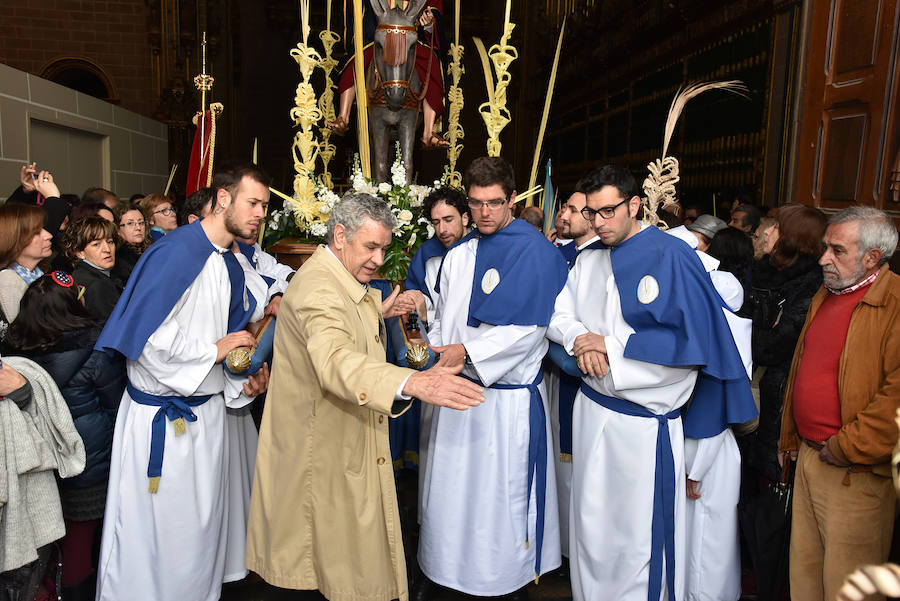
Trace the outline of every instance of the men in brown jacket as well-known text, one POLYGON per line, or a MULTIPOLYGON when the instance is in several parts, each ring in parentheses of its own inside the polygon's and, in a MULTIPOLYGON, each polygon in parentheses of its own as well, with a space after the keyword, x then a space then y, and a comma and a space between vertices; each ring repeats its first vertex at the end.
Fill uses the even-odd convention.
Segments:
POLYGON ((897 440, 896 411, 900 404, 900 276, 891 273, 886 263, 897 246, 898 234, 890 218, 877 209, 861 206, 843 210, 831 218, 823 239, 824 253, 821 259, 825 283, 813 299, 794 356, 784 401, 780 450, 797 460, 793 505, 793 522, 790 547, 790 583, 792 598, 807 601, 834 600, 844 578, 859 565, 885 562, 888 556, 895 513, 895 499, 890 477, 890 455, 897 440))
POLYGON ((246 565, 277 587, 320 591, 330 601, 406 601, 408 597, 406 570, 388 436, 389 419, 405 412, 414 397, 429 403, 462 410, 483 402, 482 388, 453 374, 461 370, 438 367, 420 372, 388 364, 385 359, 383 314, 390 317, 396 310, 397 292, 383 304, 379 290, 366 286, 382 263, 396 221, 387 204, 366 194, 349 194, 336 204, 330 215, 326 246, 320 246, 292 280, 280 306, 274 345, 272 379, 260 433, 247 538, 246 565))

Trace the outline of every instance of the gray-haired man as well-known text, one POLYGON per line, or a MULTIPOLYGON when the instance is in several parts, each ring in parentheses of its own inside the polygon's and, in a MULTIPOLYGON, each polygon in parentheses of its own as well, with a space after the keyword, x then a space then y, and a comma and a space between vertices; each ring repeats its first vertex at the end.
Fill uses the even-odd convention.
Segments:
POLYGON ((824 274, 824 285, 813 297, 793 360, 784 400, 780 449, 797 459, 790 552, 790 585, 792 598, 814 601, 835 598, 844 578, 859 565, 886 561, 890 547, 896 500, 891 483, 891 452, 897 440, 896 412, 900 404, 900 278, 885 265, 897 246, 898 232, 888 215, 871 207, 858 206, 841 211, 830 219, 823 238, 824 253, 820 260, 824 274))
MULTIPOLYGON (((273 378, 261 427, 247 543, 247 566, 273 585, 295 589, 319 589, 328 599, 382 601, 407 598, 407 580, 388 436, 388 419, 406 412, 413 396, 429 403, 462 410, 483 402, 481 387, 454 375, 461 370, 438 367, 419 372, 386 363, 381 292, 367 285, 382 262, 396 222, 387 204, 364 193, 345 196, 330 213, 326 246, 320 246, 298 272, 283 296, 274 343, 273 378)), ((389 315, 396 300, 389 300, 383 310, 389 315)))

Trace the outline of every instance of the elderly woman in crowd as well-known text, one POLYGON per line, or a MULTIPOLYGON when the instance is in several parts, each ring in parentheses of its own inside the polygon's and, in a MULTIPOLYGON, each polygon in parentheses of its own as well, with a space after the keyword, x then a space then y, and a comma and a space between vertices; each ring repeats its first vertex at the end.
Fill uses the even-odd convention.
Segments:
POLYGON ((823 276, 818 260, 822 252, 822 240, 827 220, 819 209, 797 204, 789 204, 779 208, 775 215, 775 221, 765 232, 765 255, 754 263, 752 272, 753 306, 752 354, 754 366, 763 366, 766 370, 760 381, 760 421, 746 459, 757 475, 776 482, 781 476, 777 456, 777 445, 780 432, 780 418, 785 386, 793 354, 812 298, 822 283, 823 276))
POLYGON ((117 244, 115 266, 113 272, 122 282, 126 282, 141 255, 151 243, 147 233, 146 221, 141 210, 137 205, 121 203, 117 207, 115 213, 115 222, 117 226, 117 244))
POLYGON ((177 219, 177 211, 173 206, 169 198, 160 194, 150 194, 143 199, 140 204, 146 222, 150 229, 150 236, 153 242, 167 234, 178 226, 177 219))
POLYGON ((96 319, 105 320, 112 311, 124 287, 121 281, 112 275, 112 270, 115 264, 116 226, 102 217, 96 215, 74 221, 67 227, 62 240, 63 252, 75 266, 72 274, 79 286, 84 288, 84 305, 96 319))
POLYGON ((67 531, 62 543, 63 565, 62 584, 71 594, 64 593, 64 598, 93 599, 93 590, 72 591, 71 589, 92 589, 91 574, 94 568, 91 563, 93 540, 104 511, 115 419, 126 381, 123 358, 92 350, 101 330, 96 320, 79 301, 78 289, 72 276, 62 271, 55 271, 41 277, 29 286, 22 299, 19 315, 10 326, 6 342, 11 349, 41 366, 55 382, 67 404, 86 451, 86 465, 81 475, 58 482, 67 531))
POLYGON ((46 216, 43 210, 36 206, 14 203, 8 203, 0 208, 0 308, 7 323, 11 323, 16 317, 19 311, 19 302, 28 285, 44 274, 37 264, 51 255, 51 234, 44 229, 46 216))

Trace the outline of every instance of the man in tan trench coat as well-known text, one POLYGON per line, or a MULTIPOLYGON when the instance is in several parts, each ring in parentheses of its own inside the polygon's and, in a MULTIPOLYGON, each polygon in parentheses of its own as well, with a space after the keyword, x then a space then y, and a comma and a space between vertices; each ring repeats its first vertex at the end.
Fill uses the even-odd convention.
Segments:
MULTIPOLYGON (((458 369, 437 368, 420 373, 386 363, 381 293, 366 285, 381 264, 396 221, 385 203, 366 194, 348 195, 334 207, 328 225, 327 246, 320 246, 294 277, 283 298, 276 331, 271 381, 261 428, 251 502, 246 559, 247 567, 277 587, 320 591, 331 601, 405 601, 409 595, 388 435, 388 419, 406 412, 414 397, 426 402, 462 410, 483 403, 481 388, 455 375, 458 369)), ((390 310, 396 294, 384 304, 390 310)))

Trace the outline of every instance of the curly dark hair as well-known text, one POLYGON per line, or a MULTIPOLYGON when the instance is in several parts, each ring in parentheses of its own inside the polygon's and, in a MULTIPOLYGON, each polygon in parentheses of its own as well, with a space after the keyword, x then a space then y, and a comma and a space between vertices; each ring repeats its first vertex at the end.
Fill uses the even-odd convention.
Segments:
POLYGON ((431 212, 434 206, 442 202, 458 210, 460 216, 468 214, 468 202, 465 192, 461 189, 450 186, 445 186, 435 189, 425 197, 423 204, 423 213, 427 219, 431 220, 431 212))

